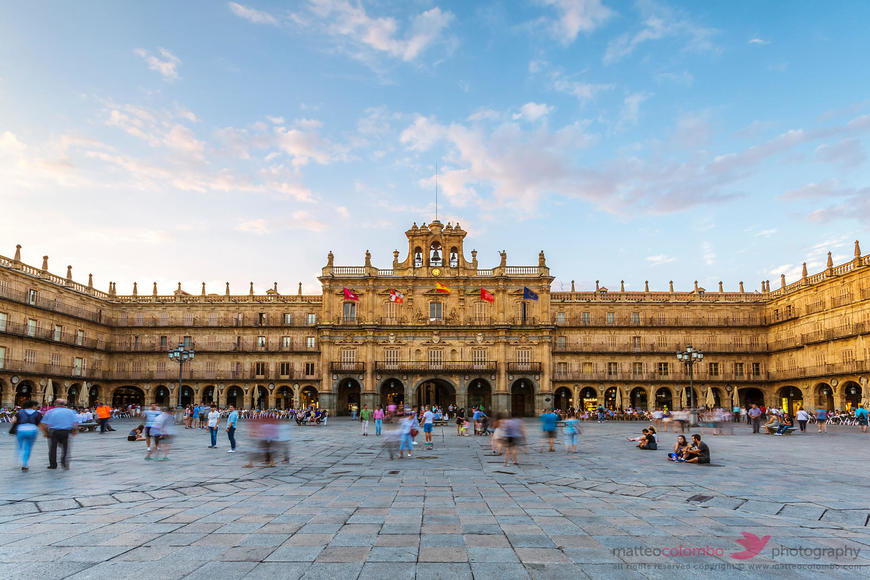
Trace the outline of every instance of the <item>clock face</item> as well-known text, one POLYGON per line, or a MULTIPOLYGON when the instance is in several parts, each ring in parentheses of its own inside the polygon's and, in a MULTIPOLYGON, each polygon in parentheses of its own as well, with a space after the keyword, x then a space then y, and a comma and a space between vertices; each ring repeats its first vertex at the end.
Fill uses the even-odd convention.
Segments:
POLYGON ((438 268, 433 268, 431 272, 434 276, 438 276, 441 274, 441 270, 438 268))

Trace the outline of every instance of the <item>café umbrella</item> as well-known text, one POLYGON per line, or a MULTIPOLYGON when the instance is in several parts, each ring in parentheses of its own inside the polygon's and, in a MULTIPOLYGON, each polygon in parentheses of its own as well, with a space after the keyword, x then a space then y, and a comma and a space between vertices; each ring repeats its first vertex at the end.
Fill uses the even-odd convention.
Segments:
POLYGON ((687 401, 687 395, 685 387, 681 390, 680 401, 681 408, 685 408, 688 406, 687 401))
POLYGON ((53 403, 55 397, 53 381, 49 378, 44 394, 43 401, 50 405, 53 403))
POLYGON ((739 397, 738 390, 735 386, 732 391, 732 407, 739 407, 739 397))
POLYGON ((621 410, 623 405, 623 401, 621 389, 617 387, 616 389, 616 393, 615 400, 616 410, 621 410))
POLYGON ((715 401, 712 389, 708 386, 706 393, 705 402, 705 406, 712 409, 715 405, 715 401))
POLYGON ((78 392, 78 406, 83 407, 88 407, 89 400, 88 399, 88 386, 86 382, 85 382, 80 385, 78 392))

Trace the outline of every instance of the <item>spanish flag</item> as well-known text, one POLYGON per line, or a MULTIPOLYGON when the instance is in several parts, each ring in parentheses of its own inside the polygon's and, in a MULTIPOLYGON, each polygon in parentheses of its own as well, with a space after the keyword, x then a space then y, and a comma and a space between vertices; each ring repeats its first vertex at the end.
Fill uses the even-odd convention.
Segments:
POLYGON ((450 293, 450 288, 445 285, 439 282, 436 282, 436 286, 435 288, 437 293, 441 293, 448 294, 450 293))
POLYGON ((494 302, 494 296, 483 288, 481 288, 480 291, 480 298, 491 303, 494 302))

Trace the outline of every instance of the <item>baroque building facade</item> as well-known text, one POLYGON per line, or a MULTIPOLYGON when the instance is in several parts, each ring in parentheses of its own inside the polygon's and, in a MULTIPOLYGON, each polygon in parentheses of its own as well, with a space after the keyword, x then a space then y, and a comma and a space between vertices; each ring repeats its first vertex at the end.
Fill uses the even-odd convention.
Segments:
POLYGON ((496 267, 480 268, 475 249, 466 255, 464 229, 436 221, 406 230, 407 254, 395 250, 391 268, 375 268, 367 251, 363 266, 336 266, 331 251, 319 278, 323 292, 314 295, 278 293, 277 285, 264 294, 231 294, 228 283, 223 293, 187 293, 180 286, 169 296, 133 287, 131 295, 119 295, 113 283, 106 293, 73 281, 71 266, 64 277, 50 273, 46 256, 40 269, 23 263, 18 246, 13 259, 0 256, 0 403, 6 408, 25 400, 64 396, 81 405, 104 400, 114 405, 212 403, 247 408, 284 408, 315 404, 343 415, 351 404, 434 404, 483 405, 498 412, 531 415, 552 407, 679 407, 684 401, 720 405, 759 403, 793 410, 799 406, 849 409, 866 399, 870 374, 870 256, 863 256, 856 241, 853 259, 835 267, 829 254, 826 270, 800 279, 772 290, 766 280, 759 291, 713 291, 696 286, 690 291, 629 291, 601 288, 555 292, 543 250, 535 266, 508 266, 505 251, 496 267), (706 354, 693 370, 694 389, 689 390, 689 374, 674 354, 690 344, 706 354), (166 354, 178 344, 195 350, 195 358, 181 367, 166 354))

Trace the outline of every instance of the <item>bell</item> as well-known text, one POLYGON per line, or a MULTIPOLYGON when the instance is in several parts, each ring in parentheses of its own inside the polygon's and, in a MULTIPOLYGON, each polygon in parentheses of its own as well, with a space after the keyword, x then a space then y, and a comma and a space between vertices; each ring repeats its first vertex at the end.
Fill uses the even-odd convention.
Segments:
POLYGON ((435 248, 432 253, 431 260, 434 262, 440 262, 441 260, 439 253, 437 248, 435 248))

